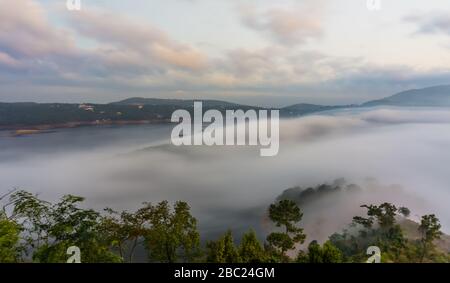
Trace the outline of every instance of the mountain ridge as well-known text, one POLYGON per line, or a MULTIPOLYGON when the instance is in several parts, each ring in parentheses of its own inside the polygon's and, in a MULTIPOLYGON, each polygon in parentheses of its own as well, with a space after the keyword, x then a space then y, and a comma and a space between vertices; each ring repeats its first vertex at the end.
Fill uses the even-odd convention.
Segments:
POLYGON ((52 128, 87 125, 109 124, 150 123, 165 123, 170 122, 171 114, 178 109, 184 109, 193 112, 193 101, 203 101, 203 110, 214 109, 221 111, 241 109, 245 111, 249 109, 279 109, 281 117, 290 118, 336 109, 345 108, 371 107, 384 105, 389 106, 439 106, 450 107, 450 85, 440 85, 419 89, 412 89, 400 92, 384 98, 368 101, 362 104, 342 105, 324 105, 304 103, 300 103, 278 108, 268 108, 251 106, 219 100, 207 99, 170 99, 133 97, 118 101, 105 104, 85 103, 40 103, 32 102, 0 103, 0 129, 11 129, 52 128))
POLYGON ((425 88, 415 89, 406 90, 387 97, 381 99, 373 100, 361 104, 361 106, 376 106, 380 105, 403 106, 450 106, 450 85, 439 85, 425 88))

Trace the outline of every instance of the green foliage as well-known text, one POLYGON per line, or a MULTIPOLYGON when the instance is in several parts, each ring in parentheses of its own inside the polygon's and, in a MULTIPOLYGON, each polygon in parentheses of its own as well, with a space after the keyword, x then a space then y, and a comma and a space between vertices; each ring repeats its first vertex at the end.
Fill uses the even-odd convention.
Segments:
POLYGON ((144 207, 140 208, 135 212, 131 213, 126 211, 120 213, 108 208, 104 210, 109 213, 101 218, 100 229, 103 231, 104 239, 112 248, 114 250, 118 252, 123 261, 128 262, 133 262, 134 253, 138 245, 142 244, 142 239, 149 232, 151 214, 153 209, 151 205, 145 204, 144 207))
POLYGON ((325 263, 338 263, 342 262, 343 258, 342 252, 335 246, 329 241, 328 241, 323 244, 322 251, 322 261, 325 263))
POLYGON ((287 231, 299 231, 299 228, 295 227, 295 223, 301 221, 303 214, 300 209, 294 201, 288 200, 282 200, 277 203, 271 204, 269 208, 269 217, 276 225, 278 227, 284 226, 287 231))
POLYGON ((209 241, 206 246, 207 250, 207 256, 206 261, 213 263, 237 263, 241 262, 241 258, 238 250, 234 243, 234 242, 231 230, 228 230, 221 238, 216 241, 209 241))
POLYGON ((287 259, 285 252, 294 248, 294 244, 295 244, 292 238, 287 233, 275 232, 271 232, 267 237, 267 242, 273 247, 274 247, 279 254, 279 256, 283 258, 283 259, 287 259))
POLYGON ((321 263, 323 262, 322 257, 322 251, 320 245, 314 239, 308 246, 308 261, 311 263, 321 263))
MULTIPOLYGON (((286 199, 269 206, 269 217, 278 229, 268 235, 263 247, 253 229, 243 234, 239 246, 235 245, 232 232, 228 231, 217 240, 207 242, 205 257, 202 257, 197 221, 191 214, 188 204, 180 201, 171 206, 166 200, 154 205, 145 202, 142 207, 133 212, 124 211, 119 213, 107 208, 103 215, 91 209, 81 208, 84 198, 71 195, 63 196, 56 204, 42 200, 37 196, 25 191, 14 191, 0 197, 2 203, 8 195, 10 197, 0 212, 0 262, 16 262, 31 261, 44 263, 51 262, 65 262, 68 258, 67 249, 73 245, 81 249, 81 262, 133 262, 135 251, 139 245, 146 248, 150 262, 191 262, 203 260, 216 263, 230 263, 287 262, 292 260, 286 253, 305 241, 306 236, 301 228, 297 227, 303 215, 296 203, 286 199)), ((420 224, 404 218, 402 222, 397 223, 399 218, 409 216, 409 209, 388 203, 379 205, 362 205, 367 209, 366 216, 355 216, 351 225, 341 233, 334 233, 322 246, 316 241, 310 242, 306 251, 299 250, 296 262, 320 263, 363 262, 367 260, 366 249, 370 246, 378 246, 382 252, 381 256, 382 262, 450 262, 450 256, 437 247, 442 234, 439 219, 433 214, 422 216, 420 224), (413 230, 417 236, 408 238, 406 234, 410 235, 413 230)))
POLYGON ((420 225, 418 229, 422 236, 420 240, 421 245, 420 246, 420 262, 427 258, 427 257, 435 248, 433 241, 440 238, 442 233, 440 230, 441 226, 438 220, 434 214, 429 214, 431 215, 426 215, 422 216, 420 225))
POLYGON ((16 249, 22 251, 30 252, 32 260, 36 262, 66 262, 68 256, 65 251, 71 246, 77 246, 81 251, 81 262, 132 262, 136 247, 144 243, 149 253, 150 260, 159 262, 192 261, 200 255, 200 243, 196 220, 190 213, 190 207, 184 202, 177 202, 172 210, 166 200, 154 206, 145 202, 143 207, 132 213, 126 211, 119 213, 107 208, 105 216, 93 210, 80 208, 84 198, 67 194, 58 202, 54 204, 41 200, 37 196, 25 191, 17 191, 11 195, 6 206, 13 205, 10 217, 6 217, 5 207, 1 219, 1 251, 2 261, 12 261, 17 253, 15 246, 19 241, 22 246, 16 249))
POLYGON ((366 228, 371 228, 375 220, 376 220, 380 228, 385 231, 389 229, 394 226, 395 221, 395 217, 397 212, 397 208, 393 204, 387 203, 383 203, 379 206, 373 205, 362 205, 361 207, 367 208, 367 215, 370 217, 366 218, 357 216, 353 218, 355 223, 363 225, 366 228))
POLYGON ((41 200, 36 196, 24 191, 19 191, 11 195, 10 202, 14 204, 13 217, 19 222, 24 231, 24 241, 26 245, 31 247, 32 253, 32 259, 37 262, 65 262, 67 258, 66 249, 70 246, 78 246, 82 252, 82 262, 117 262, 121 260, 111 252, 101 237, 101 232, 98 225, 100 218, 99 213, 93 210, 80 208, 79 205, 85 199, 80 197, 71 195, 65 195, 57 204, 52 204, 41 200))
POLYGON ((145 244, 151 261, 166 262, 175 262, 180 261, 187 262, 191 261, 200 255, 200 237, 197 228, 197 221, 190 213, 190 207, 184 202, 176 202, 172 211, 167 201, 163 201, 154 207, 150 206, 150 216, 149 221, 151 227, 144 236, 145 240, 145 244))
POLYGON ((0 263, 8 263, 17 262, 19 258, 20 254, 19 242, 20 226, 13 222, 0 215, 0 263))
POLYGON ((274 222, 276 226, 284 228, 284 232, 273 232, 267 236, 267 240, 270 245, 276 248, 280 252, 282 257, 286 256, 286 251, 293 249, 296 243, 303 243, 306 237, 302 228, 297 227, 296 224, 301 221, 303 214, 295 202, 286 199, 270 205, 269 210, 269 218, 274 222))
POLYGON ((265 262, 266 258, 264 250, 257 238, 256 234, 254 230, 250 230, 250 231, 244 234, 241 240, 239 251, 239 255, 243 262, 248 263, 256 263, 265 262))
POLYGON ((341 251, 329 241, 325 242, 322 247, 314 239, 308 246, 307 254, 303 251, 299 251, 296 261, 302 263, 339 263, 343 261, 343 256, 341 251))
POLYGON ((367 217, 355 216, 352 224, 353 232, 346 231, 342 234, 335 233, 330 237, 330 241, 341 250, 346 261, 359 262, 364 262, 366 259, 365 250, 370 246, 377 246, 383 251, 381 259, 385 262, 393 261, 398 262, 405 260, 405 254, 407 254, 407 241, 400 226, 396 222, 397 215, 409 215, 409 209, 404 207, 397 209, 395 205, 388 203, 383 203, 379 205, 364 205, 360 206, 367 209, 367 217))
POLYGON ((395 206, 389 203, 384 203, 378 206, 374 205, 363 205, 367 210, 367 217, 356 216, 353 219, 352 231, 345 230, 342 234, 336 233, 330 236, 330 241, 343 253, 345 261, 354 262, 364 262, 366 258, 364 251, 370 246, 378 246, 382 252, 381 257, 381 262, 421 262, 425 261, 434 262, 448 262, 450 258, 448 255, 435 251, 435 240, 439 238, 441 234, 439 221, 434 214, 423 216, 420 225, 416 224, 421 236, 420 240, 409 239, 405 236, 405 232, 397 222, 397 217, 408 217, 411 211, 405 207, 396 208, 395 206))

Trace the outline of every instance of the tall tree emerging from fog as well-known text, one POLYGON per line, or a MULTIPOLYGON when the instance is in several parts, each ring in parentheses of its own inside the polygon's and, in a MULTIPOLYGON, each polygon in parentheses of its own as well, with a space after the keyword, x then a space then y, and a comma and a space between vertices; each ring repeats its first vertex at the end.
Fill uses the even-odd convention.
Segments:
POLYGON ((385 258, 385 260, 396 261, 400 261, 400 258, 407 248, 407 240, 404 235, 403 231, 400 226, 396 221, 396 217, 399 215, 409 215, 410 212, 408 208, 404 207, 398 208, 393 204, 385 202, 379 205, 362 205, 362 207, 367 209, 367 217, 357 216, 353 217, 353 223, 358 224, 364 227, 364 229, 360 230, 360 237, 366 240, 366 242, 380 247, 384 251, 383 256, 390 255, 390 258, 385 258), (373 226, 375 222, 378 226, 373 226))
POLYGON ((429 214, 431 215, 426 215, 422 216, 420 225, 418 229, 422 236, 421 240, 420 263, 426 258, 428 254, 434 250, 434 245, 433 241, 440 238, 442 233, 440 230, 441 226, 438 219, 434 214, 429 214))
POLYGON ((274 222, 276 226, 282 228, 284 232, 274 232, 268 235, 267 238, 268 243, 279 251, 282 258, 287 260, 286 252, 294 248, 296 243, 303 243, 306 237, 302 228, 297 227, 296 224, 301 221, 303 214, 295 202, 291 200, 282 200, 269 206, 269 218, 274 222))

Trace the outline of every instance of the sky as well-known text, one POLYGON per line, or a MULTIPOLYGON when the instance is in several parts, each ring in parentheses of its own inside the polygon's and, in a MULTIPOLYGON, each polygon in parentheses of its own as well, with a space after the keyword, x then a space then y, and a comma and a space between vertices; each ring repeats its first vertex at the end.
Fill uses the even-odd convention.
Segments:
POLYGON ((68 11, 65 0, 0 0, 0 101, 73 102, 109 102, 133 96, 169 98, 213 98, 250 104, 278 106, 302 102, 324 104, 343 104, 358 103, 387 96, 403 90, 450 83, 450 5, 448 0, 380 0, 380 9, 369 9, 365 0, 307 0, 303 1, 237 0, 81 0, 81 11, 68 11))

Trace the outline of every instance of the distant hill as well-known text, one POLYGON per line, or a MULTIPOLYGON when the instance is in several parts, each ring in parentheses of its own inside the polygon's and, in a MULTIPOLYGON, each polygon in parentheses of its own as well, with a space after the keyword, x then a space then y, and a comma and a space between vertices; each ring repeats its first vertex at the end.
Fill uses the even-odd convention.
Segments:
MULTIPOLYGON (((80 126, 85 125, 118 124, 155 123, 166 123, 170 121, 173 112, 178 109, 184 109, 192 113, 193 111, 193 100, 152 99, 142 98, 132 98, 122 101, 106 104, 99 104, 83 103, 79 104, 69 103, 0 103, 0 129, 9 129, 13 130, 24 129, 43 129, 80 126)), ((220 111, 241 109, 245 111, 249 109, 261 109, 261 108, 214 100, 203 100, 203 110, 216 109, 220 111)))
MULTIPOLYGON (((420 239, 421 235, 418 229, 418 228, 420 224, 416 222, 409 219, 402 219, 399 223, 404 231, 407 238, 412 240, 416 240, 420 239)), ((434 242, 438 250, 446 254, 450 253, 450 235, 443 233, 440 238, 441 239, 436 239, 434 242)))
MULTIPOLYGON (((74 103, 35 103, 31 102, 15 103, 0 103, 0 129, 22 129, 70 127, 84 125, 131 123, 168 123, 174 110, 183 109, 192 112, 194 100, 148 98, 134 97, 108 104, 74 103)), ((319 112, 342 108, 367 107, 383 105, 398 106, 450 106, 450 85, 444 85, 420 89, 408 90, 382 99, 370 101, 359 105, 334 105, 328 106, 302 103, 280 108, 280 116, 286 118, 296 117, 319 112)), ((216 109, 220 111, 241 109, 245 111, 249 109, 270 109, 245 105, 218 100, 202 100, 204 111, 211 109, 216 109)))
POLYGON ((450 85, 443 85, 441 86, 435 86, 426 88, 409 90, 405 91, 399 93, 382 99, 370 101, 362 104, 362 106, 376 106, 381 105, 404 106, 425 106, 436 107, 440 106, 445 107, 450 106, 450 85))
MULTIPOLYGON (((169 105, 183 107, 192 107, 194 102, 199 100, 168 99, 152 98, 132 97, 134 98, 130 98, 116 102, 109 103, 112 105, 151 105, 156 106, 169 105)), ((224 101, 216 100, 201 100, 203 104, 203 107, 235 107, 239 105, 239 104, 224 101)))

